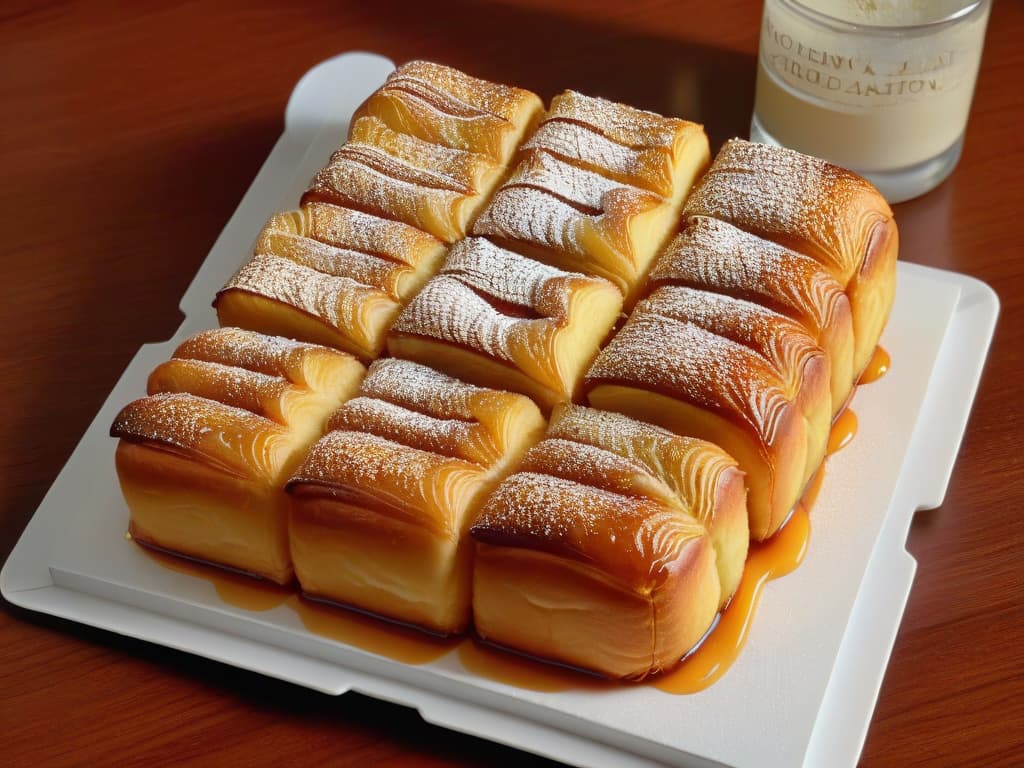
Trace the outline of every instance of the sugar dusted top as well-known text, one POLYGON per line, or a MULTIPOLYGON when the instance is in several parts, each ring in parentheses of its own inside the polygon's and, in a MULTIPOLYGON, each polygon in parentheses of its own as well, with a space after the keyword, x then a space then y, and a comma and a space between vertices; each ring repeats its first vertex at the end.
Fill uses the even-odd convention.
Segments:
POLYGON ((470 532, 480 542, 512 547, 521 547, 550 552, 581 561, 601 570, 643 593, 658 587, 687 553, 690 543, 704 539, 704 528, 690 518, 649 499, 626 496, 549 475, 532 472, 519 472, 504 480, 489 498, 470 532))
POLYGON ((696 186, 686 205, 684 216, 704 215, 722 219, 748 231, 780 242, 819 260, 846 283, 863 261, 867 240, 875 224, 892 216, 891 209, 876 189, 860 176, 820 159, 783 148, 733 139, 725 144, 702 181, 696 186))
POLYGON ((692 219, 686 229, 668 247, 655 264, 650 277, 650 286, 678 284, 718 291, 794 313, 817 330, 826 327, 837 310, 837 305, 846 302, 841 285, 813 259, 755 235, 745 232, 726 222, 701 216, 692 219))
POLYGON ((774 442, 790 405, 786 386, 773 366, 765 359, 741 344, 706 330, 692 323, 679 321, 652 311, 644 311, 642 302, 626 324, 599 355, 586 376, 587 387, 600 383, 621 384, 663 393, 711 410, 747 425, 760 440, 769 445, 774 442))

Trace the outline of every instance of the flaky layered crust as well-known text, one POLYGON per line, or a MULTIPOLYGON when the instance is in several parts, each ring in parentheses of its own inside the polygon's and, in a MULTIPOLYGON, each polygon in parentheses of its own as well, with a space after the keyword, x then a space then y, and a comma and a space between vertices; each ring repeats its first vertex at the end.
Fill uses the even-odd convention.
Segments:
POLYGON ((378 356, 384 345, 384 333, 408 299, 438 267, 445 251, 441 241, 408 225, 324 203, 311 203, 298 210, 274 215, 257 238, 254 257, 240 268, 213 300, 220 323, 332 346, 367 360, 378 356))
POLYGON ((803 416, 807 446, 803 478, 805 484, 824 458, 831 424, 830 371, 827 357, 803 326, 795 321, 752 302, 702 290, 682 287, 664 287, 654 292, 638 309, 679 322, 692 323, 718 336, 743 345, 768 362, 779 375, 787 398, 797 406, 803 416))
POLYGON ((854 339, 850 305, 841 285, 814 260, 721 221, 704 217, 695 217, 659 258, 652 270, 647 288, 650 292, 664 286, 683 286, 721 293, 756 303, 799 321, 828 355, 831 373, 830 388, 833 414, 839 413, 849 399, 854 383, 853 361, 854 339))
MULTIPOLYGON (((648 497, 623 495, 548 474, 523 471, 510 476, 492 493, 471 532, 478 544, 473 585, 474 624, 480 636, 495 643, 614 677, 642 677, 676 663, 709 629, 721 599, 713 547, 702 526, 691 517, 648 497)), ((545 457, 532 453, 534 466, 546 464, 545 457)))
POLYGON ((569 270, 602 276, 620 287, 629 307, 656 254, 675 228, 683 198, 709 158, 707 138, 699 125, 568 91, 556 97, 536 132, 525 142, 519 164, 474 225, 474 234, 491 236, 531 256, 569 270))
POLYGON ((468 620, 471 571, 466 530, 483 500, 503 474, 542 433, 545 420, 527 397, 475 387, 407 360, 383 360, 373 366, 358 397, 346 403, 331 419, 331 431, 317 443, 287 485, 292 498, 290 528, 296 573, 305 592, 442 633, 462 632, 468 620))
POLYGON ((735 139, 727 142, 686 203, 685 216, 712 216, 807 255, 822 264, 846 289, 851 304, 855 337, 854 370, 858 374, 868 362, 890 312, 895 293, 898 232, 890 208, 879 192, 862 177, 825 161, 782 148, 735 139))
POLYGON ((621 295, 605 280, 561 271, 505 250, 481 238, 470 238, 455 245, 438 276, 432 279, 401 314, 389 333, 388 346, 392 355, 435 365, 466 380, 483 385, 512 389, 529 395, 546 411, 555 403, 572 399, 583 372, 611 328, 621 308, 621 295))
POLYGON ((555 97, 545 118, 523 148, 544 150, 564 160, 628 185, 648 190, 668 200, 679 201, 686 195, 696 176, 710 160, 707 138, 701 126, 684 120, 669 118, 622 104, 581 94, 570 90, 555 97))
POLYGON ((393 131, 375 118, 367 117, 356 122, 356 135, 334 153, 326 166, 317 173, 303 197, 303 202, 322 201, 351 207, 418 227, 447 243, 455 242, 465 236, 469 222, 486 199, 498 178, 502 168, 485 156, 432 143, 408 134, 393 131))
POLYGON ((609 179, 598 173, 568 163, 545 151, 529 151, 474 224, 473 233, 495 238, 534 257, 565 269, 600 276, 614 283, 624 295, 630 297, 645 274, 656 252, 668 237, 677 219, 677 210, 659 195, 609 179))
MULTIPOLYGON (((715 549, 722 604, 732 596, 741 578, 748 548, 749 533, 744 476, 734 459, 718 446, 703 440, 677 435, 653 425, 615 413, 567 404, 555 409, 544 441, 530 455, 550 450, 552 455, 535 464, 550 473, 624 495, 640 495, 683 510, 705 527, 715 549)), ((528 470, 528 461, 521 467, 528 470)))
POLYGON ((544 107, 538 95, 526 90, 474 78, 460 71, 431 62, 413 61, 398 67, 383 85, 355 113, 353 125, 361 116, 372 115, 395 130, 455 149, 484 154, 500 165, 506 164, 525 133, 532 128, 544 107))
MULTIPOLYGON (((718 444, 734 457, 747 477, 751 537, 760 540, 769 537, 786 520, 809 475, 809 446, 819 443, 818 437, 809 435, 806 408, 792 382, 775 364, 751 347, 689 321, 676 319, 656 305, 647 311, 649 299, 642 302, 626 324, 599 355, 585 378, 589 402, 595 407, 618 412, 665 427, 678 434, 692 436, 718 444)), ((827 369, 819 374, 827 388, 827 369)))
POLYGON ((283 584, 292 578, 287 548, 283 481, 308 447, 321 432, 329 414, 354 392, 365 371, 354 359, 337 351, 235 329, 219 329, 195 335, 181 344, 171 360, 157 367, 147 381, 150 395, 125 406, 114 421, 110 434, 120 439, 117 454, 118 474, 131 514, 131 528, 135 538, 170 551, 263 576, 283 584))

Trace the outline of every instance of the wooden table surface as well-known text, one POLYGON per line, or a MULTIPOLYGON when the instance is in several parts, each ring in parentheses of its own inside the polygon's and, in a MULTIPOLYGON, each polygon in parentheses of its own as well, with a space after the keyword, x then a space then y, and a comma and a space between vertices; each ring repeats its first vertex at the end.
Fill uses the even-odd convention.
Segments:
MULTIPOLYGON (((0 554, 5 558, 106 395, 140 344, 169 337, 180 321, 176 303, 280 133, 286 100, 297 79, 316 62, 348 49, 373 50, 399 61, 425 56, 483 76, 524 85, 547 97, 567 86, 704 121, 716 147, 730 135, 746 135, 752 103, 760 4, 744 2, 568 0, 486 4, 444 2, 262 3, 51 3, 16 0, 0 10, 0 152, 3 279, 0 283, 0 554)), ((1024 756, 1024 611, 1022 575, 1024 480, 1021 380, 1024 376, 1024 253, 1021 248, 1021 174, 1024 169, 1024 3, 1004 0, 995 4, 963 159, 953 176, 934 193, 896 208, 905 259, 970 274, 990 283, 1003 300, 1000 324, 944 505, 916 517, 907 545, 920 564, 862 757, 863 766, 1019 765, 1024 756)), ((445 766, 545 763, 537 758, 424 724, 413 711, 354 695, 329 697, 172 651, 4 605, 0 614, 0 762, 11 766, 169 764, 281 765, 303 763, 445 766)))

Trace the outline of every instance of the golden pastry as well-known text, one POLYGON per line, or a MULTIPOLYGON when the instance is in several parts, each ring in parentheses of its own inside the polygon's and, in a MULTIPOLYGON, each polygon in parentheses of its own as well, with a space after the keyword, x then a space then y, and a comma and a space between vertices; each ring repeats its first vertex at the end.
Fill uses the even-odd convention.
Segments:
POLYGON ((322 201, 351 207, 406 223, 423 230, 448 243, 455 242, 465 236, 469 223, 489 197, 504 170, 502 166, 484 155, 429 142, 408 134, 393 131, 377 118, 368 116, 355 121, 348 141, 332 155, 329 162, 314 178, 303 197, 303 202, 322 201))
POLYGON ((474 627, 483 639, 532 655, 618 678, 639 678, 675 665, 704 635, 739 582, 747 549, 748 536, 742 474, 728 455, 709 443, 675 436, 653 426, 617 415, 574 406, 559 406, 546 438, 528 452, 518 470, 501 484, 487 502, 471 532, 477 543, 473 588, 474 627))
POLYGON ((466 532, 484 499, 497 482, 543 432, 544 420, 536 406, 525 396, 472 386, 412 362, 387 358, 372 365, 359 396, 345 404, 331 419, 330 432, 317 443, 287 485, 291 498, 290 541, 297 576, 305 593, 444 634, 464 631, 469 617, 472 547, 466 532))
POLYGON ((629 306, 654 257, 676 227, 682 201, 694 179, 708 162, 707 137, 698 125, 567 91, 557 98, 535 134, 524 145, 522 160, 474 225, 473 234, 489 236, 523 253, 561 268, 605 277, 620 288, 629 306))
POLYGON ((362 116, 373 115, 396 131, 416 136, 426 141, 486 156, 500 166, 506 166, 522 139, 532 128, 543 111, 543 104, 537 95, 529 91, 472 77, 458 70, 431 62, 413 61, 398 67, 381 87, 354 113, 353 124, 362 116))
POLYGON ((472 383, 521 392, 533 398, 547 412, 555 403, 573 399, 582 376, 621 311, 621 294, 606 280, 561 271, 499 247, 482 238, 469 238, 454 245, 438 276, 429 281, 398 318, 387 337, 391 355, 430 364, 472 383))
POLYGON ((286 584, 293 577, 286 530, 286 500, 281 487, 309 446, 321 435, 329 414, 356 391, 365 369, 350 356, 335 350, 231 328, 200 333, 182 343, 171 360, 155 369, 148 381, 149 396, 128 404, 115 419, 110 433, 117 438, 116 463, 123 493, 131 513, 130 529, 135 541, 286 584))
POLYGON ((726 143, 686 203, 686 217, 702 215, 717 218, 815 259, 838 280, 848 294, 851 306, 855 343, 853 364, 855 377, 867 366, 887 320, 895 296, 898 232, 891 210, 881 194, 866 180, 852 172, 819 159, 783 148, 734 139, 726 143))
POLYGON ((408 225, 325 203, 309 203, 297 210, 273 215, 257 238, 254 255, 217 294, 214 302, 221 324, 332 346, 369 361, 380 355, 384 345, 384 334, 402 307, 439 267, 446 249, 435 237, 408 225))
POLYGON ((687 286, 721 293, 758 303, 800 322, 828 355, 830 364, 832 413, 837 414, 847 403, 854 385, 853 359, 854 343, 850 305, 841 285, 813 259, 738 229, 723 221, 695 216, 683 233, 676 238, 659 258, 652 270, 646 289, 650 291, 666 285, 687 286))
POLYGON ((735 457, 747 477, 751 536, 759 540, 769 537, 784 523, 825 454, 830 425, 831 410, 828 359, 799 323, 759 306, 719 294, 665 286, 640 303, 629 320, 598 357, 585 378, 590 404, 658 424, 677 433, 715 442, 735 457))

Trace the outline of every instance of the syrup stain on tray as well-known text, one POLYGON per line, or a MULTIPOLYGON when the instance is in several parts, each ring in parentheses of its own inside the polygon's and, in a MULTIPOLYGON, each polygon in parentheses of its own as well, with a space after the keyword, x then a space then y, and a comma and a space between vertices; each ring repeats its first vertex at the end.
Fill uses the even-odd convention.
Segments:
POLYGON ((890 357, 886 350, 879 346, 875 350, 872 357, 858 381, 859 385, 869 384, 876 381, 881 378, 889 371, 891 363, 890 357))
MULTIPOLYGON (((723 676, 733 664, 745 644, 763 588, 768 581, 784 576, 798 567, 806 552, 810 530, 810 524, 807 505, 803 500, 794 511, 786 525, 767 542, 751 544, 743 576, 735 594, 720 618, 717 626, 697 649, 688 655, 676 669, 652 679, 650 684, 663 691, 674 694, 692 694, 707 688, 723 676)), ((816 489, 812 487, 808 490, 816 494, 816 489)))
POLYGON ((846 447, 853 439, 857 432, 858 426, 858 420, 854 411, 848 407, 841 412, 832 425, 827 445, 826 456, 831 456, 846 447))
POLYGON ((230 606, 253 612, 262 612, 270 610, 286 602, 293 594, 293 590, 287 586, 282 586, 261 578, 237 572, 167 552, 144 543, 140 548, 148 557, 161 566, 175 572, 181 573, 207 581, 213 585, 221 601, 230 606))
POLYGON ((308 631, 317 635, 410 665, 418 665, 431 662, 450 652, 456 646, 465 641, 464 637, 447 637, 435 636, 414 628, 408 627, 358 612, 336 604, 323 602, 296 594, 289 599, 288 606, 295 611, 308 631))

